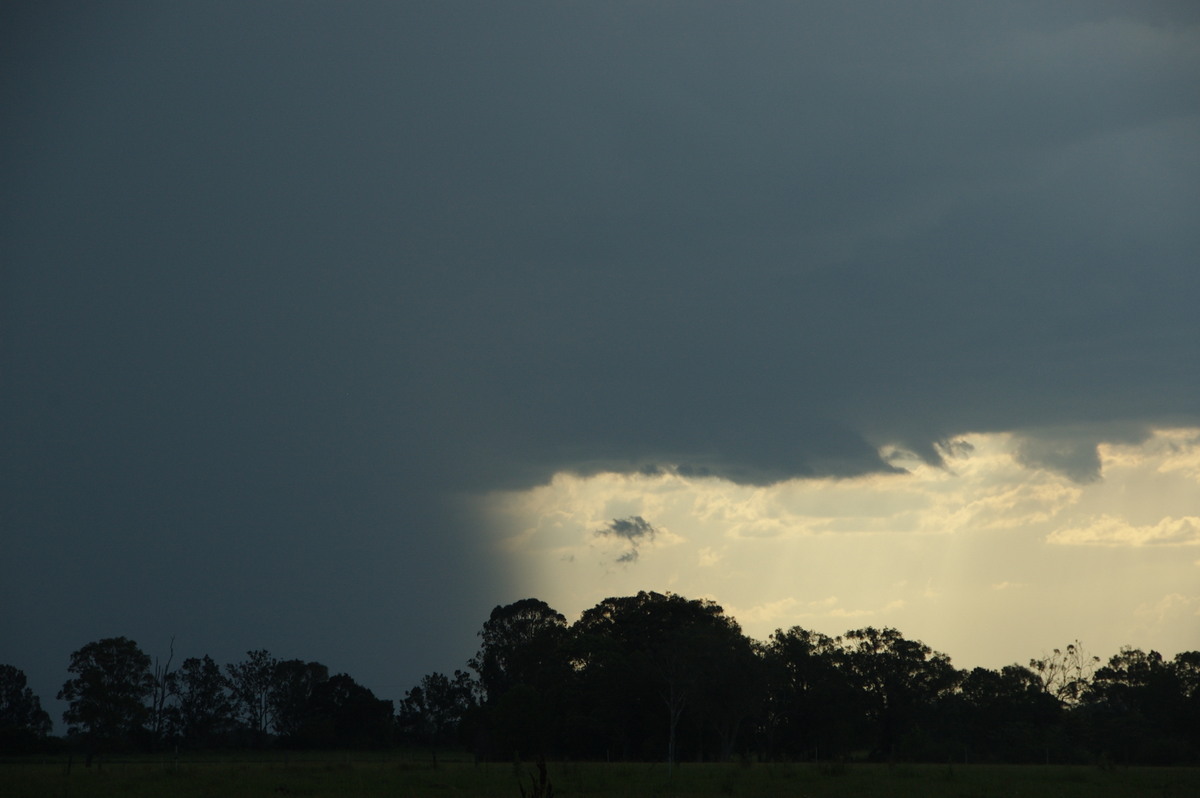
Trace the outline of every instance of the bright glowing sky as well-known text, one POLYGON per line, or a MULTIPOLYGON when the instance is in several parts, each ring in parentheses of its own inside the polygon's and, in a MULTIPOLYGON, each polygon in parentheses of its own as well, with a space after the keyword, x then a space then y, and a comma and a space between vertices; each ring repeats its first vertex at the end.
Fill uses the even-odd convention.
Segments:
POLYGON ((560 472, 547 486, 491 495, 482 508, 507 531, 498 546, 522 573, 530 592, 574 615, 608 595, 627 595, 648 585, 718 601, 756 638, 765 640, 774 629, 800 625, 833 635, 866 625, 893 626, 951 655, 958 667, 997 667, 1029 658, 1078 639, 1092 652, 1107 656, 1124 644, 1157 649, 1168 655, 1195 647, 1200 621, 1200 429, 1162 429, 1141 443, 1100 446, 1103 478, 1080 484, 1059 473, 1020 464, 1013 435, 966 434, 944 448, 945 467, 934 467, 900 450, 886 451, 884 457, 908 473, 789 481, 767 486, 745 486, 714 478, 688 478, 675 473, 574 475, 560 472), (638 517, 654 528, 611 534, 611 520, 638 517))

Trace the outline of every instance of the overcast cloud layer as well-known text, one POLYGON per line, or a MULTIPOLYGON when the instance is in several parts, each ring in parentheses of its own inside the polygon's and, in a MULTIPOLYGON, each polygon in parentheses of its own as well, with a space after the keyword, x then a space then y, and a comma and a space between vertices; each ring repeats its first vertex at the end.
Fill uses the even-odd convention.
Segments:
POLYGON ((25 668, 44 697, 59 686, 70 650, 103 635, 129 634, 153 650, 175 634, 186 654, 232 659, 251 647, 323 661, 395 699, 425 671, 461 666, 490 607, 521 592, 453 511, 455 495, 538 485, 556 472, 668 468, 748 483, 893 470, 877 453, 890 443, 939 463, 937 444, 965 432, 1015 432, 1018 461, 1089 483, 1101 478, 1097 442, 1136 443, 1154 426, 1200 424, 1200 8, 1189 2, 988 3, 129 3, 116 6, 6 3, 0 13, 0 440, 1 476, 0 659, 25 668))

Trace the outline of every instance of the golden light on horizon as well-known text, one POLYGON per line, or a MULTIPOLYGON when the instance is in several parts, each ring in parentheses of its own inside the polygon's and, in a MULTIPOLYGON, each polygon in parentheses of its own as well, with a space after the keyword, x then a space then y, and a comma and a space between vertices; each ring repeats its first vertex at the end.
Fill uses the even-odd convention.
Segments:
POLYGON ((739 485, 717 478, 690 478, 668 470, 655 474, 556 474, 550 483, 527 490, 489 494, 482 505, 500 536, 498 546, 528 595, 536 595, 571 616, 605 597, 652 589, 717 600, 755 637, 763 640, 776 628, 800 625, 831 634, 867 625, 894 626, 950 654, 958 665, 1002 666, 1079 637, 1100 653, 1128 644, 1175 651, 1200 645, 1200 574, 1190 553, 1200 541, 1200 429, 1162 429, 1141 442, 1099 446, 1103 477, 1088 483, 1019 462, 1017 436, 1004 433, 963 435, 940 468, 908 457, 906 474, 875 474, 846 479, 791 480, 768 486, 739 485), (644 519, 647 528, 628 538, 605 530, 616 519, 644 519))

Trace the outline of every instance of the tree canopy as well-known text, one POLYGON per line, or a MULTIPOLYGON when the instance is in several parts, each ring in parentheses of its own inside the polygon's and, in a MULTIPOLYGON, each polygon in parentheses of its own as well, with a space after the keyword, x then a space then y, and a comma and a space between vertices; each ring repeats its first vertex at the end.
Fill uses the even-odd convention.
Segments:
MULTIPOLYGON (((402 742, 428 747, 436 764, 438 750, 461 745, 479 757, 509 760, 554 757, 613 760, 722 761, 736 757, 795 760, 858 758, 926 761, 1200 763, 1200 651, 1181 652, 1171 660, 1156 652, 1126 647, 1104 662, 1076 641, 1023 665, 957 670, 948 656, 891 628, 863 627, 835 637, 799 627, 776 631, 765 643, 750 639, 720 605, 708 600, 644 591, 635 595, 604 598, 573 621, 535 597, 495 607, 481 626, 479 649, 462 671, 426 674, 395 707, 344 673, 332 675, 321 662, 278 658, 264 649, 250 650, 242 661, 220 665, 207 655, 155 666, 134 642, 124 637, 100 639, 72 653, 59 698, 67 702, 68 736, 93 752, 169 743, 191 749, 223 746, 376 747, 402 742)), ((50 720, 18 669, 0 665, 0 742, 7 751, 49 734, 50 720)))
POLYGON ((0 750, 21 750, 31 747, 50 733, 52 726, 51 718, 43 709, 39 699, 27 685, 27 679, 24 672, 12 665, 0 664, 0 750))
POLYGON ((155 686, 150 670, 151 659, 133 641, 123 637, 104 639, 87 644, 72 654, 68 672, 76 675, 64 683, 57 697, 70 703, 63 717, 71 732, 81 733, 88 742, 88 747, 118 745, 129 741, 141 731, 151 712, 147 701, 155 686))

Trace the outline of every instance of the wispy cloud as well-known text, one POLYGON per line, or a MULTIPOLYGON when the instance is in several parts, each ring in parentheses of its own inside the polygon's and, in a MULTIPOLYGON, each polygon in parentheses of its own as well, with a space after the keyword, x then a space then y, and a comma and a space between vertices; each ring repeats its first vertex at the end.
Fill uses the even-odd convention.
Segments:
POLYGON ((820 617, 846 619, 850 619, 871 616, 876 614, 876 610, 864 609, 848 609, 839 605, 841 600, 836 596, 830 596, 823 599, 811 601, 807 603, 809 611, 803 614, 807 617, 820 617))
POLYGON ((1178 518, 1164 518, 1154 525, 1134 525, 1119 516, 1111 515, 1100 515, 1085 525, 1055 530, 1046 538, 1049 544, 1064 545, 1126 546, 1130 547, 1172 545, 1200 545, 1200 517, 1190 516, 1178 518))
POLYGON ((775 601, 758 604, 748 608, 742 609, 730 607, 729 609, 740 622, 765 627, 774 625, 779 626, 786 625, 800 617, 796 610, 801 603, 792 596, 775 601))
POLYGON ((1200 596, 1188 596, 1181 593, 1172 593, 1161 597, 1157 601, 1140 604, 1135 610, 1135 614, 1154 625, 1162 625, 1174 619, 1182 619, 1186 617, 1200 616, 1200 596))
POLYGON ((848 610, 844 608, 834 608, 828 613, 830 617, 841 618, 855 618, 866 617, 874 615, 876 611, 863 609, 848 610))

